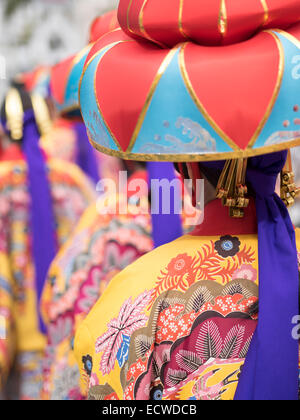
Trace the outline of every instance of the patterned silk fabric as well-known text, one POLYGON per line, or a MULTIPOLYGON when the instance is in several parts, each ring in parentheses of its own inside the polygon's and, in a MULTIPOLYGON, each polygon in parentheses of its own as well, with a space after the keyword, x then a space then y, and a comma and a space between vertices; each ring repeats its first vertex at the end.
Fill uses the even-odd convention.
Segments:
POLYGON ((61 250, 50 268, 49 277, 44 293, 42 307, 49 328, 48 342, 44 367, 44 380, 43 399, 80 399, 79 372, 72 349, 75 330, 79 322, 85 317, 101 295, 112 277, 136 259, 152 249, 151 228, 151 222, 149 214, 143 215, 141 211, 134 215, 114 216, 116 215, 99 215, 95 202, 84 214, 74 234, 61 250))
MULTIPOLYGON (((37 308, 35 285, 35 277, 32 254, 32 238, 30 228, 30 199, 27 183, 27 165, 24 160, 1 162, 0 167, 0 313, 2 332, 0 339, 0 391, 6 399, 36 399, 40 397, 41 383, 41 366, 42 356, 46 343, 46 339, 40 332, 38 327, 37 308)), ((56 221, 56 236, 58 247, 66 241, 85 209, 94 199, 94 194, 90 183, 80 170, 72 164, 57 160, 49 160, 47 164, 56 221)))
MULTIPOLYGON (((110 400, 122 399, 127 400, 233 400, 240 375, 257 323, 257 316, 249 310, 258 299, 258 248, 257 235, 249 227, 249 234, 245 234, 243 227, 243 234, 206 235, 202 234, 187 235, 144 256, 113 279, 101 298, 77 331, 75 342, 75 354, 81 373, 82 392, 88 393, 89 399, 110 400)), ((300 250, 300 231, 296 232, 300 250)))
MULTIPOLYGON (((153 249, 151 218, 147 208, 148 200, 146 196, 138 203, 129 201, 129 210, 125 216, 109 210, 106 215, 100 214, 102 202, 92 205, 84 214, 74 234, 61 250, 51 267, 47 284, 44 292, 42 306, 45 319, 49 329, 47 350, 43 373, 43 399, 62 400, 84 399, 85 393, 81 394, 79 378, 80 374, 73 350, 74 335, 79 324, 87 315, 104 291, 112 278, 130 264, 140 257, 153 249)), ((110 205, 114 206, 125 201, 125 196, 119 195, 110 205)), ((187 229, 186 218, 183 219, 187 229)))

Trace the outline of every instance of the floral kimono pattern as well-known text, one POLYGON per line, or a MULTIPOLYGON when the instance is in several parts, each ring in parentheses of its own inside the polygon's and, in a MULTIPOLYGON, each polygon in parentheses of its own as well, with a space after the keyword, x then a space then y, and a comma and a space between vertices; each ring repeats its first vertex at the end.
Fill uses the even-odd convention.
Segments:
MULTIPOLYGON (((257 316, 250 310, 258 299, 258 247, 256 234, 234 236, 226 235, 219 237, 192 236, 187 235, 144 256, 113 279, 101 298, 78 329, 75 341, 76 360, 81 370, 81 389, 90 399, 101 400, 233 400, 240 375, 257 323, 257 316)), ((298 242, 300 248, 300 235, 298 231, 298 242)))
MULTIPOLYGON (((30 213, 30 198, 27 185, 27 167, 25 161, 1 162, 0 167, 0 328, 2 332, 0 336, 0 389, 5 398, 16 399, 39 399, 42 381, 41 362, 46 342, 38 327, 34 269, 31 250, 30 213)), ((94 199, 94 194, 89 182, 79 169, 72 164, 56 160, 48 160, 48 174, 51 187, 56 225, 57 241, 60 246, 66 241, 85 209, 94 199)))
MULTIPOLYGON (((43 399, 62 400, 83 399, 80 388, 80 374, 76 361, 73 349, 75 331, 80 323, 86 316, 102 294, 113 277, 137 259, 153 249, 151 217, 148 210, 148 199, 146 195, 136 202, 134 197, 129 198, 127 215, 118 214, 114 211, 107 211, 107 214, 99 214, 101 202, 97 206, 93 205, 84 214, 74 234, 62 249, 54 261, 49 272, 49 276, 42 300, 42 307, 45 320, 48 326, 48 342, 43 372, 43 399)), ((115 208, 126 203, 127 197, 120 195, 112 199, 109 205, 115 208)), ((183 225, 187 227, 185 216, 183 214, 183 225)))
POLYGON ((48 325, 48 342, 43 372, 43 399, 63 400, 70 399, 81 399, 79 380, 79 371, 73 351, 74 334, 79 322, 85 317, 101 295, 113 276, 144 254, 150 251, 153 247, 151 236, 151 222, 149 214, 145 213, 141 207, 135 211, 130 211, 128 215, 117 216, 112 213, 100 216, 95 203, 85 212, 75 232, 59 253, 51 266, 47 283, 42 301, 42 307, 45 319, 48 325))

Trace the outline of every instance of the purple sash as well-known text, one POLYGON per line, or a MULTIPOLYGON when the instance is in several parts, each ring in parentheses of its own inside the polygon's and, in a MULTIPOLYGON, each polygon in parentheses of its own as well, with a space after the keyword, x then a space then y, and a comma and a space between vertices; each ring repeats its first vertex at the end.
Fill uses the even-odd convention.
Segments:
POLYGON ((77 162, 78 166, 97 184, 100 180, 99 167, 95 153, 97 153, 93 148, 90 143, 87 135, 86 128, 83 122, 79 122, 74 125, 77 137, 77 148, 78 146, 77 162))
POLYGON ((55 218, 53 212, 53 205, 45 160, 42 152, 38 144, 40 138, 32 111, 26 111, 24 121, 24 132, 22 144, 22 148, 25 155, 28 168, 28 184, 31 201, 31 213, 32 249, 35 269, 39 324, 41 332, 45 333, 46 329, 40 314, 39 305, 49 267, 55 256, 57 251, 55 218))
MULTIPOLYGON (((174 204, 176 203, 176 195, 174 200, 175 191, 172 188, 170 199, 171 205, 169 214, 163 214, 162 204, 164 198, 162 189, 159 190, 159 198, 160 208, 158 214, 151 214, 152 220, 152 235, 155 248, 170 242, 178 238, 183 234, 181 218, 179 214, 177 214, 174 204)), ((148 174, 148 182, 151 187, 151 181, 156 180, 160 181, 165 179, 170 182, 176 179, 173 163, 169 163, 147 162, 148 174)), ((179 190, 178 194, 182 194, 179 190)), ((151 198, 155 200, 155 197, 151 198)))
POLYGON ((299 349, 298 340, 292 337, 293 318, 299 314, 299 274, 297 260, 297 252, 295 238, 295 232, 287 209, 279 197, 274 193, 277 177, 285 164, 286 152, 282 152, 250 159, 247 174, 247 181, 252 187, 256 194, 256 205, 258 224, 259 280, 259 316, 258 325, 247 356, 242 372, 235 398, 237 400, 298 400, 299 375, 298 366, 298 356, 299 349))
MULTIPOLYGON (((28 174, 28 186, 31 202, 30 221, 30 225, 32 236, 32 253, 35 270, 37 301, 37 311, 39 322, 39 326, 42 333, 46 333, 46 328, 43 322, 40 312, 40 301, 49 267, 55 256, 57 251, 55 218, 53 212, 53 205, 45 160, 44 156, 38 144, 40 137, 35 120, 33 110, 25 111, 24 117, 22 149, 26 159, 28 174)), ((1 121, 5 130, 9 134, 5 121, 1 121)))
MULTIPOLYGON (((298 340, 292 338, 293 318, 299 314, 299 278, 295 232, 287 209, 279 197, 274 191, 278 175, 284 166, 287 156, 287 151, 256 157, 248 160, 247 181, 254 191, 256 196, 256 208, 258 228, 259 278, 259 314, 258 325, 243 367, 235 397, 235 400, 298 400, 298 353, 299 349, 298 340)), ((225 162, 210 162, 201 164, 209 168, 222 169, 225 162)))

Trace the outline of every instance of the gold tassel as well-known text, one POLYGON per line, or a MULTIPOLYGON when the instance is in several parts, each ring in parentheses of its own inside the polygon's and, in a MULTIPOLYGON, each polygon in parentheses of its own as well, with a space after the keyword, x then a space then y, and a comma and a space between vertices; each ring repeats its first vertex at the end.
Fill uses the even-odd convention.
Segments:
POLYGON ((35 116, 37 124, 38 125, 41 136, 46 136, 50 131, 52 127, 52 123, 49 110, 45 100, 44 99, 41 95, 37 94, 33 94, 31 97, 33 109, 35 116))
POLYGON ((246 177, 247 159, 234 159, 230 161, 226 161, 224 168, 220 177, 219 182, 217 186, 217 198, 222 199, 223 206, 229 207, 229 212, 231 217, 236 218, 240 218, 244 217, 244 208, 247 208, 249 204, 249 199, 245 196, 247 196, 248 191, 247 187, 245 183, 246 177))
POLYGON ((12 140, 17 141, 22 140, 23 136, 23 125, 24 113, 22 101, 19 93, 17 89, 13 88, 9 90, 9 91, 6 97, 5 104, 5 109, 7 124, 12 140))
POLYGON ((295 198, 300 195, 300 188, 296 187, 294 175, 292 168, 292 163, 291 152, 289 149, 287 160, 285 166, 282 171, 281 174, 281 185, 280 192, 281 198, 284 203, 287 207, 289 207, 293 205, 295 201, 295 198))

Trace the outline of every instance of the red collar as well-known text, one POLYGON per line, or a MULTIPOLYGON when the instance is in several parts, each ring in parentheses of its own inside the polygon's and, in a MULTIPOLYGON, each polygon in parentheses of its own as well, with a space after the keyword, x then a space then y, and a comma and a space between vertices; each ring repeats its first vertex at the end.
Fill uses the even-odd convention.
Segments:
POLYGON ((220 199, 216 199, 205 206, 204 213, 204 220, 202 224, 197 226, 191 234, 193 236, 221 236, 229 234, 232 235, 257 234, 257 223, 255 203, 254 199, 250 200, 249 208, 245 209, 245 214, 244 218, 236 219, 229 216, 229 208, 223 206, 220 199))
POLYGON ((15 144, 12 144, 7 147, 9 148, 4 149, 1 155, 0 160, 1 161, 10 161, 25 160, 25 159, 20 146, 15 144))
MULTIPOLYGON (((15 144, 11 144, 7 149, 3 150, 3 151, 0 156, 0 162, 3 161, 1 162, 10 161, 8 162, 15 161, 26 161, 26 158, 20 146, 20 145, 15 144)), ((42 149, 41 148, 41 152, 46 162, 48 160, 48 156, 46 152, 42 149)))

